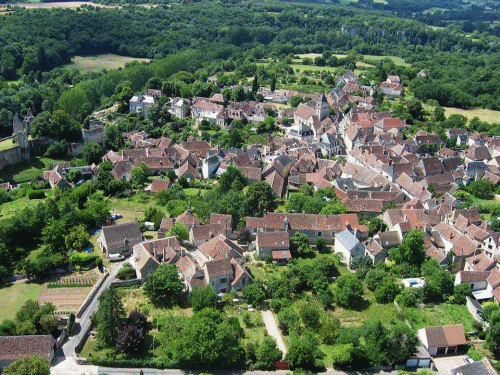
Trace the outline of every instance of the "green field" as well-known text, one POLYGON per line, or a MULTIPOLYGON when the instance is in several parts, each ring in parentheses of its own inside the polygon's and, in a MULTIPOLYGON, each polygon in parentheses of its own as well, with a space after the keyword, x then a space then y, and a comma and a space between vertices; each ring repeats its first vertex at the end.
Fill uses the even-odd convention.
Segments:
POLYGON ((71 59, 71 63, 64 66, 64 67, 69 68, 77 68, 81 72, 92 72, 99 71, 103 69, 111 70, 115 69, 122 68, 128 63, 135 61, 142 62, 149 62, 151 59, 140 58, 136 58, 111 54, 102 54, 104 55, 88 56, 76 56, 71 59))
POLYGON ((464 305, 441 304, 431 307, 403 308, 404 314, 412 326, 415 331, 421 328, 431 326, 435 326, 455 324, 463 324, 466 332, 473 331, 473 319, 466 306, 464 305))
POLYGON ((479 108, 475 109, 467 110, 462 109, 445 107, 445 114, 447 117, 453 114, 459 114, 464 116, 468 118, 469 120, 475 118, 473 117, 477 117, 482 121, 492 124, 493 123, 500 123, 500 111, 479 108))
POLYGON ((500 200, 496 199, 487 200, 478 198, 472 195, 470 195, 471 200, 472 198, 473 205, 486 210, 490 211, 490 212, 497 209, 500 209, 500 200))
POLYGON ((6 319, 14 319, 17 312, 25 302, 31 299, 36 299, 40 294, 45 284, 38 284, 32 283, 19 282, 7 285, 0 288, 0 301, 2 301, 2 307, 0 310, 0 322, 6 319))
POLYGON ((6 219, 11 217, 23 210, 26 207, 32 206, 38 202, 37 200, 31 200, 27 197, 23 197, 14 201, 3 203, 0 207, 0 219, 6 219))
POLYGON ((14 138, 10 138, 0 142, 0 151, 4 151, 12 148, 16 146, 16 143, 14 143, 14 138))
POLYGON ((43 176, 43 171, 47 170, 55 163, 59 163, 63 161, 63 160, 44 157, 36 157, 28 163, 23 163, 12 165, 7 166, 0 171, 0 182, 23 182, 37 178, 43 176))
POLYGON ((201 196, 203 196, 209 192, 209 190, 205 189, 191 188, 190 188, 183 189, 183 190, 187 196, 196 196, 200 191, 201 196))

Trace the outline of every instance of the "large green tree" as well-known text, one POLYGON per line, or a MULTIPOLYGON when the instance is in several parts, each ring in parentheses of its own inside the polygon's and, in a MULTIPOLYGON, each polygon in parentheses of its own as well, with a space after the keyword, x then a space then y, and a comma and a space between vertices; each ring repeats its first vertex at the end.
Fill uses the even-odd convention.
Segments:
POLYGON ((247 207, 249 216, 257 216, 262 217, 265 210, 272 212, 277 206, 276 201, 277 197, 274 191, 266 181, 259 181, 250 185, 246 193, 247 207))
POLYGON ((178 302, 181 295, 184 289, 184 285, 179 276, 177 266, 170 264, 160 264, 157 268, 148 278, 144 288, 146 294, 154 304, 170 306, 178 302))
POLYGON ((205 309, 197 313, 189 320, 180 333, 180 337, 172 343, 172 352, 174 361, 178 363, 182 366, 214 366, 226 368, 235 366, 240 361, 241 347, 240 340, 241 330, 238 321, 232 321, 224 316, 222 313, 211 309, 205 309))
POLYGON ((397 247, 389 250, 389 255, 390 259, 394 260, 397 264, 406 263, 416 265, 420 265, 425 260, 425 256, 424 239, 422 231, 418 230, 412 230, 406 234, 401 244, 397 247))
POLYGON ((92 320, 96 326, 97 336, 98 343, 104 347, 113 348, 116 346, 117 339, 125 326, 126 316, 124 307, 116 288, 111 287, 104 292, 99 298, 99 305, 98 309, 92 318, 92 320))
POLYGON ((335 302, 340 305, 345 307, 352 308, 359 306, 363 296, 363 286, 361 281, 353 274, 348 273, 342 276, 337 279, 334 285, 335 286, 334 293, 335 302))
POLYGON ((47 359, 43 357, 39 356, 29 356, 31 357, 26 357, 16 360, 6 367, 4 368, 2 373, 5 375, 50 375, 50 365, 47 359))
POLYGON ((283 353, 277 347, 276 343, 274 339, 268 336, 266 336, 263 341, 259 346, 256 352, 256 358, 257 360, 256 367, 263 370, 274 370, 274 363, 282 359, 283 353))

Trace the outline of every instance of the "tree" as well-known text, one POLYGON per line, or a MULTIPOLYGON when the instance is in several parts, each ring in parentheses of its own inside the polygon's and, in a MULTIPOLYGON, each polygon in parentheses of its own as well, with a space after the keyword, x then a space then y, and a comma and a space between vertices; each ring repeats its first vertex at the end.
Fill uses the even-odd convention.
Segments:
POLYGON ((170 306, 178 302, 181 294, 184 289, 184 285, 179 277, 178 271, 176 266, 171 264, 160 264, 157 268, 149 277, 144 287, 145 292, 146 294, 154 304, 170 306))
POLYGON ((420 295, 418 290, 415 288, 408 287, 410 288, 404 288, 400 294, 396 297, 396 300, 401 306, 406 307, 416 307, 416 306, 420 299, 420 295))
POLYGON ((493 198, 494 194, 494 187, 492 183, 492 182, 483 179, 483 180, 474 181, 470 184, 468 188, 469 192, 475 196, 476 197, 482 199, 489 199, 493 198))
POLYGON ((425 249, 423 245, 424 241, 423 233, 419 230, 412 230, 406 234, 401 244, 397 248, 393 248, 389 250, 389 257, 397 263, 395 264, 407 263, 416 265, 420 265, 425 259, 425 249))
POLYGON ((486 337, 486 345, 489 350, 496 356, 500 355, 500 311, 494 312, 489 320, 490 325, 486 337))
POLYGON ((315 335, 310 332, 306 332, 304 336, 300 337, 294 337, 291 341, 285 359, 292 370, 299 368, 306 370, 311 370, 311 371, 323 368, 323 364, 322 360, 325 355, 319 348, 319 341, 315 335))
POLYGON ((361 255, 363 256, 358 256, 351 259, 349 267, 352 270, 356 271, 356 275, 360 278, 363 279, 366 275, 373 267, 373 262, 372 260, 369 256, 365 255, 361 255))
POLYGON ((72 169, 67 173, 66 178, 69 182, 74 183, 78 182, 81 179, 82 175, 81 171, 78 169, 72 169))
POLYGON ((265 210, 272 212, 277 206, 276 201, 277 197, 274 191, 266 181, 259 181, 250 185, 246 193, 247 206, 248 210, 248 215, 255 217, 255 216, 262 217, 265 210))
POLYGON ((176 223, 171 225, 171 226, 166 234, 167 237, 172 236, 177 236, 178 240, 182 242, 189 240, 189 230, 187 226, 181 223, 176 223))
POLYGON ((454 286, 453 297, 454 297, 453 302, 456 304, 465 304, 466 302, 466 297, 472 295, 472 291, 470 285, 465 283, 463 284, 456 285, 454 286))
POLYGON ((101 145, 97 143, 93 142, 85 142, 83 148, 82 152, 82 156, 85 161, 88 165, 94 164, 98 165, 100 163, 101 159, 104 154, 104 151, 101 145))
POLYGON ((83 251, 85 247, 89 244, 90 240, 90 236, 83 225, 79 225, 71 228, 69 232, 65 238, 65 243, 67 248, 77 251, 83 251))
POLYGON ((418 340, 414 332, 405 324, 398 324, 391 328, 389 332, 386 353, 387 358, 390 363, 395 364, 406 363, 407 360, 412 357, 415 352, 418 342, 418 340))
POLYGON ((324 238, 318 237, 315 241, 316 251, 317 249, 319 253, 329 252, 326 250, 328 250, 326 246, 326 242, 324 238))
POLYGON ((271 78, 270 89, 271 92, 274 92, 276 88, 276 77, 274 74, 271 78))
POLYGON ((302 322, 307 328, 315 330, 319 328, 320 324, 320 318, 321 318, 319 310, 317 307, 309 303, 306 303, 301 306, 300 310, 300 314, 302 322))
POLYGON ((339 319, 331 316, 327 316, 322 319, 321 324, 319 328, 318 333, 321 338, 322 342, 327 345, 334 345, 340 333, 341 325, 339 319))
POLYGON ((179 337, 171 344, 173 360, 183 366, 205 366, 232 367, 240 361, 240 351, 241 349, 240 338, 242 334, 242 330, 237 319, 236 321, 228 319, 220 312, 210 309, 205 309, 193 315, 182 329, 179 337))
POLYGON ((195 287, 189 296, 189 302, 192 307, 194 312, 202 311, 205 308, 210 308, 215 309, 217 306, 217 295, 214 289, 209 285, 204 288, 195 287))
POLYGON ((64 226, 60 221, 52 219, 42 230, 43 241, 50 253, 58 253, 66 251, 65 244, 65 238, 66 230, 64 226))
POLYGON ((226 193, 234 187, 238 187, 240 190, 248 184, 248 180, 246 176, 244 176, 240 169, 232 166, 229 166, 226 170, 220 177, 218 183, 218 190, 223 193, 226 193))
POLYGON ((6 367, 4 368, 2 373, 5 375, 50 375, 50 365, 47 359, 43 357, 39 356, 29 356, 31 357, 26 357, 16 360, 6 367))
POLYGON ((374 293, 375 298, 378 303, 388 303, 393 302, 395 298, 400 291, 398 286, 391 277, 388 277, 383 280, 381 284, 377 286, 374 293))
POLYGON ((147 321, 147 317, 141 312, 137 310, 133 310, 128 317, 127 322, 124 328, 117 338, 116 349, 118 352, 131 354, 138 353, 144 346, 145 341, 151 327, 150 323, 147 321))
POLYGON ((116 346, 117 339, 122 331, 126 321, 126 317, 123 304, 115 288, 111 287, 104 292, 99 298, 99 306, 97 311, 92 317, 92 321, 95 323, 97 332, 97 340, 100 345, 104 347, 113 348, 116 346))
POLYGON ((150 173, 149 172, 149 168, 146 163, 141 163, 140 165, 132 168, 131 173, 131 182, 132 186, 136 188, 140 188, 144 186, 144 185, 147 181, 150 173))
POLYGON ((252 93, 256 94, 258 92, 259 88, 258 76, 256 75, 255 74, 252 84, 252 93))
POLYGON ((153 206, 148 206, 144 214, 144 217, 145 221, 152 222, 154 223, 155 229, 159 229, 162 220, 165 215, 165 213, 161 210, 153 206))
POLYGON ((247 302, 256 306, 260 306, 263 302, 265 298, 265 294, 262 287, 257 283, 253 283, 244 287, 242 291, 243 295, 243 296, 247 302))
POLYGON ((359 306, 362 299, 363 293, 363 287, 362 283, 355 275, 351 274, 347 274, 338 278, 334 284, 335 288, 334 293, 335 302, 340 305, 345 307, 352 308, 359 306))
POLYGON ((365 282, 368 288, 372 291, 374 291, 377 287, 377 286, 381 284, 384 279, 388 276, 388 272, 383 269, 379 268, 374 268, 367 272, 365 279, 365 282))
POLYGON ((87 96, 83 90, 77 87, 62 93, 55 105, 56 109, 65 111, 67 113, 75 120, 82 121, 91 111, 86 112, 85 109, 91 109, 89 100, 88 100, 87 96))
POLYGON ((296 232, 290 239, 290 249, 294 257, 298 257, 307 256, 313 254, 313 250, 309 243, 309 237, 301 232, 296 232))
POLYGON ((274 370, 274 362, 281 360, 283 356, 283 353, 277 347, 276 343, 274 339, 268 336, 266 336, 261 344, 258 348, 256 352, 256 358, 257 360, 256 367, 263 370, 274 370))

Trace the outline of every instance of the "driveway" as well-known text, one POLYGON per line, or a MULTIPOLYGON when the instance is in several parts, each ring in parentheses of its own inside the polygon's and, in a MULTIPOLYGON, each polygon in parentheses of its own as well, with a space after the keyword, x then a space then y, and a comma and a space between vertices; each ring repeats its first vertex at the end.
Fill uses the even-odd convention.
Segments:
POLYGON ((287 350, 283 340, 279 329, 276 321, 273 314, 270 310, 265 310, 267 311, 262 311, 262 315, 268 334, 276 340, 277 346, 283 353, 283 357, 287 354, 287 350))
POLYGON ((466 364, 464 360, 467 356, 465 355, 456 355, 452 356, 437 357, 433 358, 434 363, 440 375, 450 375, 452 369, 462 366, 466 364))

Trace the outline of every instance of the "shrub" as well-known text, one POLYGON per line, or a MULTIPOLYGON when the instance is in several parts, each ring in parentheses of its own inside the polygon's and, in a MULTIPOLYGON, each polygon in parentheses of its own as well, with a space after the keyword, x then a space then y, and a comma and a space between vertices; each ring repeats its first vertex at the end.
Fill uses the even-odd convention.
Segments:
POLYGON ((69 262, 74 266, 87 266, 95 262, 99 257, 96 255, 90 253, 80 252, 75 252, 71 254, 69 258, 69 262))
POLYGON ((406 288, 396 297, 396 301, 402 306, 405 307, 416 307, 416 306, 420 299, 420 294, 418 290, 414 288, 406 288))
POLYGON ((44 199, 46 196, 44 191, 40 190, 34 190, 36 191, 31 191, 28 195, 28 197, 30 200, 35 199, 44 199))
POLYGON ((124 265, 119 271, 116 277, 120 280, 131 280, 136 278, 136 272, 134 268, 128 263, 125 263, 124 265))

